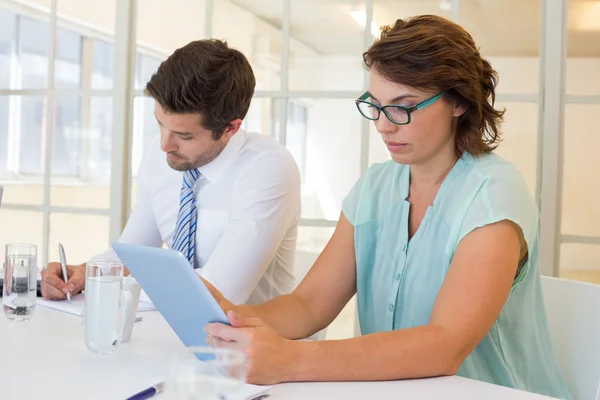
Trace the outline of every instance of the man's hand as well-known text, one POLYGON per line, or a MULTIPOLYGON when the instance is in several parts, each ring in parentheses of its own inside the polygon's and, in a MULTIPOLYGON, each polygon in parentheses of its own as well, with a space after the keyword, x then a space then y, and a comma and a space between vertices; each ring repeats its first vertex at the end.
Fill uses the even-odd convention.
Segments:
POLYGON ((77 294, 84 288, 85 280, 85 265, 67 266, 68 282, 64 282, 62 271, 61 264, 57 262, 48 263, 48 267, 41 272, 42 277, 41 288, 42 296, 47 299, 52 300, 62 300, 66 298, 66 294, 69 292, 73 295, 77 294))

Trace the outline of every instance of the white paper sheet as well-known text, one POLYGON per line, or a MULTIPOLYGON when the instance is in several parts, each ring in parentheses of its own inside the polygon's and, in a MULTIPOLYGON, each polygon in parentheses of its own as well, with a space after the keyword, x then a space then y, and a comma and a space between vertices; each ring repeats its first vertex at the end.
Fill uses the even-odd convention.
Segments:
MULTIPOLYGON (((84 306, 84 295, 81 293, 71 297, 71 303, 67 300, 54 301, 48 300, 42 298, 38 298, 36 304, 40 306, 65 312, 74 315, 83 316, 84 306)), ((140 299, 138 308, 138 312, 151 311, 156 310, 155 306, 140 299)))

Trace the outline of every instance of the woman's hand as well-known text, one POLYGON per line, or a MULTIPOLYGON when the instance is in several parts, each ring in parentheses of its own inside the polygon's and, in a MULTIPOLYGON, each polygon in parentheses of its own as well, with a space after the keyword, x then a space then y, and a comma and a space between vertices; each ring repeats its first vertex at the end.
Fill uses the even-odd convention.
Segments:
POLYGON ((247 382, 255 384, 272 384, 294 380, 294 368, 297 364, 300 354, 299 348, 301 344, 281 337, 277 333, 258 318, 243 316, 234 311, 230 311, 226 314, 232 326, 218 323, 208 324, 205 329, 208 335, 207 340, 208 344, 215 347, 240 349, 244 351, 250 359, 248 371, 247 382))
POLYGON ((239 312, 241 307, 235 305, 224 297, 222 293, 206 280, 203 278, 201 278, 203 282, 224 312, 227 313, 230 311, 234 311, 239 312))

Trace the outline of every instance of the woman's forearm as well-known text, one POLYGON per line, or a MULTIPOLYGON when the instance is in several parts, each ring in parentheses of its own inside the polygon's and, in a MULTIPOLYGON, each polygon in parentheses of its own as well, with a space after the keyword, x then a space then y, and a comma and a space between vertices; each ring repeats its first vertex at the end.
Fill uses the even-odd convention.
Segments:
POLYGON ((276 331, 280 335, 288 339, 300 339, 305 338, 317 332, 324 327, 318 317, 311 312, 310 309, 296 294, 292 293, 278 297, 267 302, 257 305, 244 305, 240 306, 240 312, 245 315, 259 318, 276 331))
POLYGON ((298 342, 298 356, 292 371, 288 374, 291 381, 368 381, 391 380, 448 375, 455 374, 464 356, 442 327, 424 326, 408 329, 372 334, 351 339, 332 341, 298 342))

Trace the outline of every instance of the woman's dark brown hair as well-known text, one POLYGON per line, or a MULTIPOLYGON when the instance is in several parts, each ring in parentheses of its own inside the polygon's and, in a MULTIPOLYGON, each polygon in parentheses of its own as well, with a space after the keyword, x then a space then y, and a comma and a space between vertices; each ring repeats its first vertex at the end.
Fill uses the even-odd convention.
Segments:
POLYGON ((494 150, 500 140, 499 128, 505 110, 494 109, 495 97, 495 88, 499 77, 488 61, 482 58, 470 34, 457 24, 438 16, 425 15, 402 20, 397 20, 393 26, 382 27, 381 37, 362 55, 366 67, 374 70, 389 81, 424 90, 444 91, 448 100, 465 108, 465 113, 458 117, 455 144, 455 150, 459 157, 465 150, 474 156, 494 150))
POLYGON ((226 42, 214 39, 194 41, 177 50, 161 64, 146 86, 145 93, 153 98, 168 112, 178 114, 202 114, 202 127, 213 132, 213 139, 218 140, 232 120, 245 117, 248 111, 256 83, 252 68, 244 55, 237 50, 229 48, 226 42))

